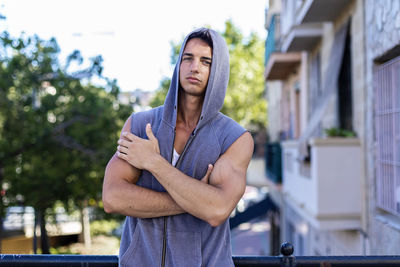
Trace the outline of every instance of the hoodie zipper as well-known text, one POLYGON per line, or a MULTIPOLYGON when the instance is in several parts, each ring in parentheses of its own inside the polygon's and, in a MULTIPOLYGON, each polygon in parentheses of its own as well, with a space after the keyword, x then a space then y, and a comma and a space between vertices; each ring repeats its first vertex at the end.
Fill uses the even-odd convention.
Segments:
MULTIPOLYGON (((166 236, 167 222, 167 218, 165 215, 164 220, 163 241, 162 256, 162 258, 161 267, 165 267, 165 263, 166 247, 166 236)), ((196 134, 192 133, 185 145, 183 151, 179 157, 178 161, 176 162, 175 167, 179 167, 178 166, 186 151, 189 146, 193 140, 196 134)), ((170 159, 171 164, 172 164, 174 149, 174 144, 172 147, 171 161, 170 159)), ((174 128, 174 139, 175 141, 176 129, 176 128, 174 128)))
POLYGON ((161 267, 165 267, 165 262, 166 246, 166 233, 167 221, 167 217, 164 217, 164 224, 163 237, 163 241, 162 256, 162 260, 161 267))
MULTIPOLYGON (((164 221, 163 238, 163 242, 162 240, 163 245, 162 250, 162 256, 161 267, 165 267, 165 263, 166 245, 166 235, 167 221, 167 217, 166 215, 163 219, 164 221)), ((173 143, 172 147, 170 163, 172 164, 174 152, 174 145, 173 143)), ((176 128, 174 128, 174 136, 173 140, 175 140, 176 132, 176 128)))

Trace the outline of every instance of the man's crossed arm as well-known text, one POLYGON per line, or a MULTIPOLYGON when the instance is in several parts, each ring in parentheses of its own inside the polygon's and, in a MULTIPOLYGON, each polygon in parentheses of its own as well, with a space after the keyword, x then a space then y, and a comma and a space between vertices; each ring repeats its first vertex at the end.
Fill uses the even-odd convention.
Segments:
POLYGON ((124 127, 118 148, 117 156, 113 156, 106 169, 103 191, 103 199, 104 207, 107 212, 115 212, 130 216, 146 218, 173 215, 187 212, 216 226, 224 222, 230 214, 243 194, 246 182, 246 172, 253 150, 253 141, 250 134, 246 132, 233 143, 230 147, 217 161, 214 166, 209 165, 206 175, 200 180, 193 179, 175 168, 160 155, 159 151, 158 142, 152 132, 150 125, 146 125, 146 133, 150 140, 142 139, 129 132, 131 122, 129 118, 124 127), (158 192, 135 185, 141 169, 151 172, 167 192, 158 192))

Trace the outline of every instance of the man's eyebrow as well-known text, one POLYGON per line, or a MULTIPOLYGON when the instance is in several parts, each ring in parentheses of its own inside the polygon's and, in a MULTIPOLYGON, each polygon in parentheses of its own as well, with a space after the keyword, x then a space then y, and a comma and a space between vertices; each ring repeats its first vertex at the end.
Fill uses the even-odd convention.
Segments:
POLYGON ((212 61, 212 58, 208 57, 201 57, 201 59, 203 59, 207 60, 212 61))
MULTIPOLYGON (((186 52, 184 53, 183 53, 182 57, 186 56, 193 57, 195 56, 191 53, 186 52)), ((203 56, 202 58, 201 56, 201 59, 206 60, 212 61, 212 58, 203 56)))

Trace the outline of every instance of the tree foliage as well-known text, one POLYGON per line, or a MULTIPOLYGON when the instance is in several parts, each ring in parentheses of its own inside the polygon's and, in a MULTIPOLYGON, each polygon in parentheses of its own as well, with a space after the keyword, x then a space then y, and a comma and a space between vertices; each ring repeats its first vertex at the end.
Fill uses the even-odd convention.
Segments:
POLYGON ((226 114, 247 128, 255 131, 265 127, 266 123, 266 110, 267 104, 264 95, 264 82, 263 73, 264 67, 263 63, 264 47, 263 41, 253 32, 248 38, 244 38, 239 30, 235 27, 231 21, 225 22, 225 30, 222 34, 228 44, 230 56, 230 77, 226 96, 222 112, 226 114))
POLYGON ((156 107, 162 105, 163 105, 164 101, 169 89, 171 83, 171 79, 166 77, 165 77, 161 80, 160 85, 160 86, 156 92, 150 103, 151 108, 152 107, 156 107))
MULTIPOLYGON (((221 111, 235 120, 248 129, 255 131, 261 130, 265 127, 267 118, 266 113, 267 103, 264 96, 264 82, 263 73, 264 67, 263 63, 264 47, 264 43, 255 33, 251 33, 250 36, 245 38, 240 31, 231 20, 225 21, 225 30, 221 33, 228 45, 230 56, 230 77, 224 105, 221 111)), ((163 103, 170 84, 170 78, 163 78, 151 104, 153 107, 164 104, 163 103)), ((177 61, 180 48, 180 44, 171 43, 171 63, 174 65, 177 61)))
POLYGON ((119 90, 115 80, 105 78, 108 84, 105 88, 91 84, 91 77, 95 75, 102 78, 102 57, 98 56, 90 59, 90 66, 73 72, 69 70, 70 63, 74 62, 79 66, 84 59, 77 50, 68 57, 65 65, 61 66, 58 60, 59 48, 55 39, 45 41, 36 36, 13 38, 6 32, 2 32, 0 39, 0 91, 0 183, 3 187, 1 208, 3 213, 5 206, 17 203, 32 206, 43 214, 53 206, 56 201, 62 201, 67 208, 71 202, 80 207, 89 200, 93 203, 100 201, 102 181, 106 163, 115 151, 119 132, 126 118, 131 113, 131 108, 118 103, 117 98, 119 90))

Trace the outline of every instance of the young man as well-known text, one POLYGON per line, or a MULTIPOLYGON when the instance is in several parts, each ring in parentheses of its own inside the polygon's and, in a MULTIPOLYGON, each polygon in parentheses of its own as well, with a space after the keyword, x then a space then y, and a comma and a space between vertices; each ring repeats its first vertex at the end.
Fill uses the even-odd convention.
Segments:
POLYGON ((229 55, 227 46, 223 38, 213 30, 200 29, 191 33, 184 41, 164 105, 149 111, 133 114, 124 125, 118 145, 117 151, 108 164, 106 169, 103 190, 104 211, 119 213, 127 216, 122 236, 119 261, 120 266, 233 266, 230 241, 229 216, 244 192, 246 181, 246 171, 252 155, 254 145, 251 135, 233 120, 219 112, 223 104, 229 78, 229 55))

